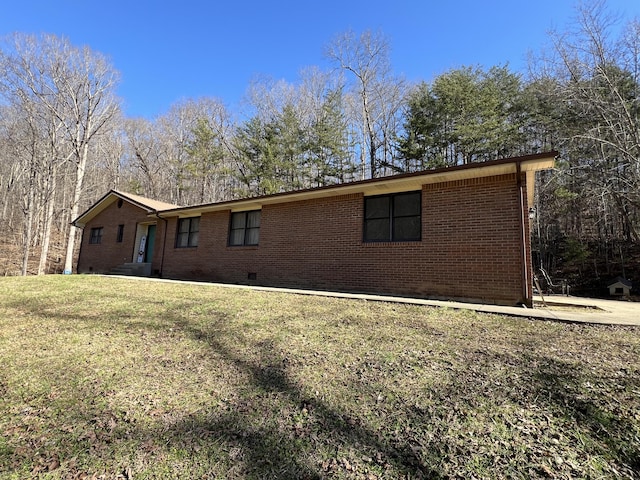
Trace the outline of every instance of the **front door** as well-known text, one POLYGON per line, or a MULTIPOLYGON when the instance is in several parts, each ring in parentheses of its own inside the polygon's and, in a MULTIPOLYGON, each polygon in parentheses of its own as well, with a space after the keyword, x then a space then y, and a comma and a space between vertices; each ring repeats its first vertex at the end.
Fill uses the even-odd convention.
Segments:
POLYGON ((155 241, 155 237, 156 225, 149 225, 147 233, 146 245, 144 257, 144 262, 149 263, 153 262, 152 261, 155 241))

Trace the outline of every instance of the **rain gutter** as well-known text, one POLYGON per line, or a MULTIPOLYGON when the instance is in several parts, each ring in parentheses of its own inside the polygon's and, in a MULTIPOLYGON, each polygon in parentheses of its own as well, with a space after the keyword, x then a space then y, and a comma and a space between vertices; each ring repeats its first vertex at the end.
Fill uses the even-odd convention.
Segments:
POLYGON ((164 221, 164 227, 163 240, 161 254, 161 258, 159 272, 159 277, 163 279, 163 270, 165 253, 166 243, 166 239, 168 227, 168 220, 160 216, 157 210, 153 212, 155 216, 159 219, 164 221))
POLYGON ((516 164, 517 185, 519 198, 520 234, 520 242, 522 269, 522 278, 521 282, 522 288, 522 299, 525 306, 529 307, 533 307, 533 300, 530 294, 531 290, 530 279, 529 262, 526 245, 528 232, 527 228, 527 224, 525 215, 529 215, 525 205, 525 195, 522 177, 521 163, 519 160, 516 164))

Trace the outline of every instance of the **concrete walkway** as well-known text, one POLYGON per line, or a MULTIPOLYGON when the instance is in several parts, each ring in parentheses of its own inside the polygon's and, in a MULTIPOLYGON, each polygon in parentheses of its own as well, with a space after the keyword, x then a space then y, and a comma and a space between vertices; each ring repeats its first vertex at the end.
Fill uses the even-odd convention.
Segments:
POLYGON ((543 306, 541 297, 533 297, 537 306, 536 310, 546 311, 551 317, 556 314, 558 320, 618 325, 629 325, 640 326, 640 303, 621 300, 612 300, 567 296, 552 295, 544 297, 547 308, 543 306))
POLYGON ((354 294, 338 292, 253 286, 163 279, 112 275, 105 275, 106 277, 127 279, 165 282, 229 288, 234 288, 308 295, 401 303, 443 307, 448 308, 473 310, 478 312, 569 322, 615 325, 625 325, 640 326, 640 303, 623 301, 561 296, 545 296, 543 306, 543 299, 539 296, 534 297, 535 308, 516 307, 449 301, 432 300, 415 298, 365 294, 354 294))

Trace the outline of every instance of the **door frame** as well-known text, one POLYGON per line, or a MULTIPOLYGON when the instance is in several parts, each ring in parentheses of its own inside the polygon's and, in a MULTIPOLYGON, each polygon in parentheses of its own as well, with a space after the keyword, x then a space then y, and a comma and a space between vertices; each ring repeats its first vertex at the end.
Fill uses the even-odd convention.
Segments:
POLYGON ((152 260, 153 256, 153 251, 149 251, 149 246, 150 242, 148 241, 149 229, 150 225, 156 227, 153 229, 154 239, 151 243, 151 247, 155 250, 155 233, 157 230, 157 222, 149 222, 147 223, 138 223, 136 227, 136 234, 133 252, 131 261, 134 263, 152 263, 151 261, 145 262, 144 260, 152 260), (140 251, 140 246, 143 236, 146 240, 144 249, 142 253, 140 251), (143 262, 138 262, 138 258, 141 254, 143 255, 143 262))

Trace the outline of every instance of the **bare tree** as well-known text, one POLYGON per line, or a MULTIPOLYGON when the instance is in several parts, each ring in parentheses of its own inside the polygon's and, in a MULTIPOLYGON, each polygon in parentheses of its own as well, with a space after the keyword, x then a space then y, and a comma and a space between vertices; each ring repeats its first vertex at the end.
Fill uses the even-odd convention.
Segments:
POLYGON ((201 203, 229 199, 232 191, 230 168, 232 151, 232 125, 230 115, 223 103, 217 99, 204 97, 196 100, 183 100, 171 106, 168 112, 153 120, 139 119, 130 119, 125 122, 125 153, 122 172, 129 182, 128 188, 140 194, 178 204, 201 203))
POLYGON ((399 115, 405 88, 402 80, 392 77, 389 59, 389 43, 382 34, 366 31, 359 35, 349 31, 333 39, 326 49, 326 55, 341 68, 354 76, 355 82, 353 87, 358 99, 361 137, 361 161, 364 177, 364 166, 368 161, 370 177, 376 177, 382 173, 385 163, 390 164, 388 152, 394 132, 390 131, 397 124, 391 119, 399 115))
POLYGON ((187 164, 187 169, 190 174, 189 180, 191 184, 192 199, 200 203, 218 201, 231 198, 232 187, 229 182, 230 178, 230 158, 232 154, 231 137, 232 127, 230 115, 222 102, 212 98, 202 98, 194 102, 195 126, 191 129, 187 146, 187 153, 189 157, 187 164))
POLYGON ((105 130, 93 147, 95 150, 94 154, 99 161, 94 164, 97 178, 94 183, 99 190, 112 189, 118 189, 121 187, 123 163, 125 152, 125 143, 124 118, 120 116, 114 119, 110 128, 105 130))
POLYGON ((296 105, 298 97, 298 92, 295 85, 283 80, 274 80, 273 78, 264 76, 259 76, 252 79, 245 95, 245 104, 249 106, 250 114, 264 122, 269 122, 274 120, 283 110, 287 105, 296 105))
POLYGON ((18 125, 16 109, 9 105, 1 105, 0 110, 0 219, 4 232, 11 230, 14 219, 14 214, 12 206, 16 203, 14 197, 24 175, 24 169, 18 159, 18 154, 16 148, 17 133, 22 130, 18 125))
MULTIPOLYGON (((7 75, 15 85, 20 85, 18 96, 24 91, 28 96, 28 101, 37 105, 40 110, 46 111, 55 122, 55 135, 50 138, 55 152, 66 151, 66 159, 73 167, 73 193, 68 197, 69 203, 67 213, 69 221, 77 216, 89 154, 90 144, 119 111, 119 102, 115 95, 118 74, 104 56, 93 52, 87 47, 78 48, 71 45, 67 39, 49 35, 39 36, 16 34, 3 54, 7 75)), ((75 227, 69 226, 64 270, 68 272, 72 270, 75 245, 75 227)))
POLYGON ((136 119, 126 119, 125 126, 126 145, 125 152, 125 166, 128 176, 128 183, 126 190, 152 198, 171 200, 160 193, 163 190, 169 192, 162 183, 162 171, 165 155, 164 148, 161 142, 159 133, 155 123, 149 120, 138 118, 136 119))
MULTIPOLYGON (((31 244, 40 244, 41 250, 38 275, 44 272, 48 253, 59 169, 71 156, 69 147, 63 140, 64 134, 62 121, 40 100, 37 92, 47 91, 50 87, 50 78, 44 74, 35 61, 38 50, 36 45, 25 40, 23 57, 14 56, 10 48, 4 49, 0 52, 0 61, 3 65, 3 74, 0 79, 0 91, 11 111, 13 133, 9 137, 9 145, 13 145, 14 156, 9 161, 20 164, 23 170, 22 197, 24 225, 23 244, 22 274, 26 276, 31 244)), ((50 97, 49 102, 53 105, 57 100, 50 97)))
POLYGON ((600 199, 599 206, 609 204, 608 209, 616 211, 626 238, 640 243, 639 219, 640 205, 640 24, 635 20, 627 24, 621 35, 614 36, 614 28, 620 21, 607 11, 605 2, 598 1, 579 6, 577 13, 577 19, 573 29, 563 33, 554 33, 552 37, 555 55, 545 65, 544 72, 552 71, 557 81, 559 98, 580 120, 569 132, 573 159, 570 173, 580 179, 586 189, 590 191, 589 198, 600 199))

